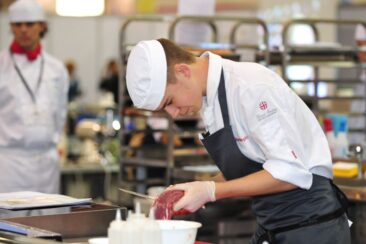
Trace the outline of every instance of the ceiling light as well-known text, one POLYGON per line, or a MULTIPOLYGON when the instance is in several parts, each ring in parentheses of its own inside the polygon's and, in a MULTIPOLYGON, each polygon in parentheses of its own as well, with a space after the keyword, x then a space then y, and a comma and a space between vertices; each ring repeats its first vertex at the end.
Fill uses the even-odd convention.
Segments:
POLYGON ((56 12, 58 15, 65 16, 83 17, 90 16, 98 16, 103 14, 105 6, 104 5, 104 0, 56 0, 56 12))

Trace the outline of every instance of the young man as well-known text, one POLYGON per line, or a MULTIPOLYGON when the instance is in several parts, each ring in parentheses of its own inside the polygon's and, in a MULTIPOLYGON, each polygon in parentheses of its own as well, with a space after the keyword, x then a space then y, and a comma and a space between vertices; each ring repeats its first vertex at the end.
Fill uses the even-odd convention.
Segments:
POLYGON ((14 37, 10 47, 0 53, 0 163, 0 192, 27 191, 35 191, 47 193, 59 193, 59 156, 56 147, 63 129, 66 113, 68 82, 67 72, 62 63, 51 56, 43 50, 40 42, 47 30, 44 11, 36 0, 17 0, 9 8, 10 27, 14 37))
POLYGON ((206 131, 201 138, 204 145, 220 169, 223 176, 220 181, 191 182, 172 186, 168 189, 180 189, 185 191, 185 195, 174 206, 175 210, 184 209, 193 212, 200 208, 207 202, 229 197, 248 196, 253 197, 253 210, 257 217, 258 228, 250 243, 342 243, 350 243, 350 234, 345 211, 345 197, 332 183, 332 165, 330 151, 324 134, 315 117, 302 101, 277 74, 262 66, 254 63, 243 63, 230 61, 208 52, 196 58, 167 39, 141 41, 132 50, 128 61, 126 78, 128 91, 136 107, 152 110, 164 110, 174 118, 180 116, 201 111, 203 121, 206 127, 206 131))

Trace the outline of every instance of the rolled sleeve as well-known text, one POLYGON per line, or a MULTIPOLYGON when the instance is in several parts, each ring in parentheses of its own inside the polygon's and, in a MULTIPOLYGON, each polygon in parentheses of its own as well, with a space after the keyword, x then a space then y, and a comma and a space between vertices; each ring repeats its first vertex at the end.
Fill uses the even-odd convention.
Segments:
POLYGON ((311 188, 313 178, 312 174, 307 170, 296 165, 291 165, 290 163, 279 160, 268 160, 263 164, 263 168, 268 172, 276 179, 291 183, 299 187, 307 190, 311 188))

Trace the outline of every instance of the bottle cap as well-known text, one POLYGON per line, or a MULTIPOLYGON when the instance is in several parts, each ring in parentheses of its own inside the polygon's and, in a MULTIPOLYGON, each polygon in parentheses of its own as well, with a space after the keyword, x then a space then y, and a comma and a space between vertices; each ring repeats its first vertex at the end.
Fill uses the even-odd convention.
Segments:
POLYGON ((329 132, 333 130, 333 127, 332 120, 328 118, 326 118, 323 120, 324 126, 324 128, 325 132, 329 132))
POLYGON ((339 126, 339 132, 346 132, 347 130, 347 119, 343 117, 341 119, 340 117, 339 126))

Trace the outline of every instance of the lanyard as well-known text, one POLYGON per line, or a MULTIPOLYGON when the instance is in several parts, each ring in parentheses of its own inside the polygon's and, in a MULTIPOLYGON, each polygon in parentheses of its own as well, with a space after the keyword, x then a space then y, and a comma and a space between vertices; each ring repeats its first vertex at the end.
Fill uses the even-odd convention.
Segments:
POLYGON ((13 53, 10 51, 11 56, 13 63, 15 69, 22 82, 30 96, 34 104, 36 105, 36 98, 35 94, 38 92, 40 85, 42 81, 43 74, 44 68, 44 59, 42 54, 41 57, 41 65, 38 79, 36 87, 35 92, 33 92, 17 65, 13 56, 13 53))

